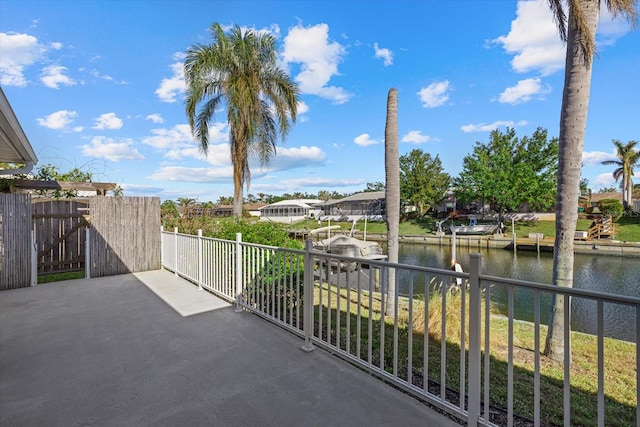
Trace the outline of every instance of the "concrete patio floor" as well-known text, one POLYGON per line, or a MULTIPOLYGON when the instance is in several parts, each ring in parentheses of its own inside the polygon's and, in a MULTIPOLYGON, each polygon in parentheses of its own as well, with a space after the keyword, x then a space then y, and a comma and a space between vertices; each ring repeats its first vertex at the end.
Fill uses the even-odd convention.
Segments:
POLYGON ((174 426, 453 426, 457 424, 421 403, 320 349, 307 353, 301 350, 301 339, 249 313, 236 313, 230 305, 168 272, 160 270, 98 279, 66 281, 0 292, 0 426, 38 426, 108 425, 129 426, 159 425, 174 426))

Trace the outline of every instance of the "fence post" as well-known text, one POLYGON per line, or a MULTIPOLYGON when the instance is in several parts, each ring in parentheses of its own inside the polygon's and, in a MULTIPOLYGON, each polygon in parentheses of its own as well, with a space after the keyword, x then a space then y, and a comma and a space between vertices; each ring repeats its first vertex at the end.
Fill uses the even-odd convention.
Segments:
POLYGON ((315 347, 311 341, 311 337, 313 329, 313 285, 314 281, 313 272, 313 258, 311 254, 312 246, 312 240, 308 238, 305 242, 304 265, 304 280, 303 284, 304 288, 303 315, 303 325, 305 340, 305 344, 301 347, 304 351, 309 352, 313 351, 315 347))
POLYGON ((174 227, 174 273, 177 277, 178 275, 178 227, 174 227))
POLYGON ((31 231, 30 249, 31 257, 31 277, 30 281, 31 286, 37 286, 38 267, 37 269, 38 262, 37 251, 35 240, 35 229, 31 231))
POLYGON ((161 269, 164 269, 165 262, 164 261, 164 255, 165 251, 164 246, 165 241, 164 232, 164 226, 160 225, 160 251, 161 269))
POLYGON ((198 275, 197 279, 198 285, 198 289, 202 291, 202 282, 203 260, 203 256, 202 249, 203 251, 202 234, 202 229, 197 229, 197 240, 198 262, 198 275))
MULTIPOLYGON (((468 426, 477 426, 480 414, 481 402, 481 354, 480 350, 481 318, 481 291, 479 275, 481 256, 479 253, 470 254, 470 267, 469 330, 469 354, 468 377, 468 426)), ((488 420, 488 414, 485 414, 486 419, 488 420)))
POLYGON ((85 232, 85 278, 91 278, 91 262, 92 264, 91 255, 91 247, 90 242, 91 244, 90 233, 90 227, 86 227, 85 232))
POLYGON ((236 266, 235 271, 235 279, 236 301, 236 305, 235 312, 241 312, 242 310, 241 306, 242 298, 242 248, 241 244, 242 240, 242 233, 236 233, 236 237, 235 252, 236 258, 235 262, 236 266))

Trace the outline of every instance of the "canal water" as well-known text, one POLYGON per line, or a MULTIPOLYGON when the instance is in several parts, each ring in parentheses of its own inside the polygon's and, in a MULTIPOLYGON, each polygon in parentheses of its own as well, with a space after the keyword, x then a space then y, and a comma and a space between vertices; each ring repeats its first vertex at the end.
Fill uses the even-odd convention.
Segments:
MULTIPOLYGON (((607 293, 640 297, 640 258, 585 254, 576 254, 574 268, 574 287, 607 293)), ((481 252, 482 258, 481 273, 489 275, 550 284, 552 280, 552 253, 516 252, 501 249, 481 250, 456 247, 456 258, 465 271, 469 271, 469 254, 481 252)), ((448 268, 451 260, 451 248, 443 246, 401 243, 399 249, 399 263, 439 268, 448 268)), ((635 342, 635 308, 621 305, 604 303, 605 336, 635 342)), ((573 298, 572 307, 572 330, 593 334, 597 333, 596 312, 596 302, 573 298)), ((515 293, 515 315, 517 319, 533 321, 533 292, 518 289, 515 293)), ((503 286, 496 286, 492 288, 492 300, 499 312, 506 313, 507 305, 507 293, 503 286)), ((543 293, 541 297, 541 322, 547 325, 550 309, 551 295, 543 293)), ((406 292, 400 283, 400 293, 406 292)))

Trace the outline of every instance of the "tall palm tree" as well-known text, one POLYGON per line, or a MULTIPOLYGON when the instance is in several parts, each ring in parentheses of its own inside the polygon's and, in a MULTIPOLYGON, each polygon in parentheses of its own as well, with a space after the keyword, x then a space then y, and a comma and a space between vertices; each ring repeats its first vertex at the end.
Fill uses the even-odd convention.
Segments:
MULTIPOLYGON (((559 156, 556 207, 556 235, 554 245, 553 272, 553 284, 566 287, 573 287, 574 239, 577 217, 581 162, 587 118, 591 81, 593 56, 595 52, 595 35, 601 0, 548 0, 562 39, 566 42, 565 76, 561 110, 559 137, 559 156)), ((545 347, 545 354, 555 360, 564 360, 564 327, 571 327, 564 324, 564 302, 562 297, 555 297, 552 305, 552 309, 545 347)), ((613 16, 623 15, 635 24, 636 12, 634 7, 636 0, 605 0, 605 4, 613 16)))
POLYGON ((234 186, 234 215, 237 219, 242 215, 243 193, 244 184, 250 185, 249 157, 256 156, 262 166, 267 165, 276 152, 276 143, 279 135, 285 138, 296 119, 299 90, 284 70, 278 67, 276 60, 275 40, 273 36, 241 29, 238 25, 226 35, 219 23, 214 23, 210 28, 213 43, 193 45, 187 51, 184 67, 186 87, 186 112, 193 135, 203 152, 207 153, 209 142, 209 124, 218 109, 225 108, 230 132, 230 146, 234 186))
POLYGON ((623 203, 625 210, 629 209, 633 195, 633 187, 632 176, 635 174, 633 169, 640 160, 640 151, 636 151, 635 148, 637 141, 633 140, 624 144, 619 141, 614 139, 612 141, 616 148, 616 154, 619 160, 609 160, 601 162, 604 165, 614 165, 619 167, 613 171, 613 176, 616 182, 622 178, 621 186, 623 195, 623 203))
MULTIPOLYGON (((388 259, 390 263, 398 263, 399 227, 400 199, 399 159, 398 148, 398 125, 397 92, 395 88, 391 88, 388 93, 385 133, 385 169, 386 189, 385 193, 386 203, 387 241, 388 259)), ((394 315, 395 311, 395 270, 391 267, 388 272, 388 294, 386 312, 389 315, 394 315)))

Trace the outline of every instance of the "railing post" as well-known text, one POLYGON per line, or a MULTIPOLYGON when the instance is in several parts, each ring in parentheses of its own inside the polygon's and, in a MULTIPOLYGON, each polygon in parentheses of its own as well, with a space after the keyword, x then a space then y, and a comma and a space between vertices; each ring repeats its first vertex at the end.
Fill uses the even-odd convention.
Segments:
POLYGON ((174 273, 177 277, 178 275, 178 227, 174 227, 174 273))
POLYGON ((235 312, 241 312, 242 310, 241 306, 242 298, 242 248, 241 244, 242 240, 242 233, 236 233, 235 256, 236 254, 235 265, 235 278, 236 300, 236 305, 235 312))
POLYGON ((91 267, 92 259, 91 261, 90 232, 90 227, 85 228, 85 278, 91 278, 91 267))
POLYGON ((307 352, 311 352, 315 348, 311 340, 311 337, 313 329, 313 286, 314 282, 313 271, 313 258, 311 253, 312 247, 312 240, 308 238, 305 242, 304 265, 304 280, 303 284, 304 288, 303 323, 305 342, 302 349, 307 352))
POLYGON ((164 261, 164 256, 165 250, 164 246, 165 242, 164 235, 164 226, 161 225, 160 230, 160 240, 161 244, 160 247, 160 251, 161 269, 164 269, 165 262, 164 261))
MULTIPOLYGON (((468 395, 468 426, 477 426, 480 414, 481 404, 481 354, 480 350, 481 320, 481 292, 479 276, 481 257, 480 253, 470 254, 469 324, 469 336, 468 395)), ((488 414, 485 415, 488 421, 488 414)))
POLYGON ((197 229, 197 240, 198 262, 198 275, 197 279, 198 285, 198 289, 202 291, 203 261, 203 256, 202 249, 203 251, 202 233, 202 229, 197 229))

